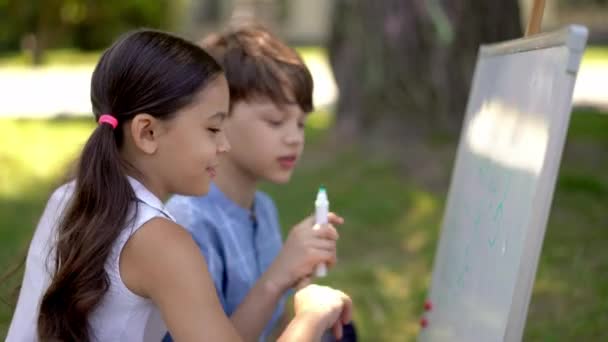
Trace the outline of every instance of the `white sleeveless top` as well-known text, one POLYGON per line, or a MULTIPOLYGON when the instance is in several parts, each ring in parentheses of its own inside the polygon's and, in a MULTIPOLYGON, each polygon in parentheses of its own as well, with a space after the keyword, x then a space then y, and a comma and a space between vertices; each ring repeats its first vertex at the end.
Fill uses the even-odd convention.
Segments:
MULTIPOLYGON (((89 318, 89 322, 92 329, 91 341, 160 342, 167 331, 158 309, 150 300, 136 295, 127 288, 120 275, 119 266, 120 253, 128 240, 143 224, 156 217, 175 220, 164 207, 160 200, 135 179, 128 177, 138 199, 136 216, 122 232, 114 245, 105 267, 110 280, 110 288, 89 318)), ((54 266, 53 256, 49 256, 50 248, 55 243, 57 224, 61 215, 69 201, 74 189, 74 181, 60 187, 53 193, 39 222, 28 252, 23 282, 18 301, 7 336, 6 342, 38 341, 36 328, 39 310, 39 303, 49 284, 54 266)))

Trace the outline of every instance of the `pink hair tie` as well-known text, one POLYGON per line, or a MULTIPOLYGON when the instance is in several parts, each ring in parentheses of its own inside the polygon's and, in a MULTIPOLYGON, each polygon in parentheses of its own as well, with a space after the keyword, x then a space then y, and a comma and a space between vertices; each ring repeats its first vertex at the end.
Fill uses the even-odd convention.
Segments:
POLYGON ((113 116, 110 114, 103 114, 99 117, 98 122, 100 124, 106 123, 110 125, 111 125, 114 130, 116 128, 118 124, 118 120, 113 116))

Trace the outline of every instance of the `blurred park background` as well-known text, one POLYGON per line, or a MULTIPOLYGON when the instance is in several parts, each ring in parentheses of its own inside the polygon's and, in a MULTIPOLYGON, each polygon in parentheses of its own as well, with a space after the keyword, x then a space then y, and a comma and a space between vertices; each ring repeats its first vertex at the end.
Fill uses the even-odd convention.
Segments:
MULTIPOLYGON (((532 3, 526 0, 374 0, 0 0, 0 276, 21 262, 50 191, 66 179, 65 173, 95 124, 90 113, 89 84, 91 72, 101 51, 118 35, 132 28, 149 27, 172 31, 194 40, 227 25, 253 19, 268 26, 298 49, 314 75, 316 110, 307 123, 308 142, 302 162, 289 186, 263 185, 275 197, 285 229, 312 211, 315 192, 320 183, 327 185, 333 209, 346 218, 339 245, 339 264, 325 281, 350 293, 356 302, 356 323, 363 341, 407 341, 415 339, 430 277, 455 150, 467 100, 478 45, 522 36, 532 3)), ((590 44, 584 56, 575 91, 573 113, 529 311, 524 341, 608 341, 608 332, 608 142, 608 0, 548 0, 542 30, 549 30, 574 22, 590 28, 590 44)), ((20 272, 0 285, 0 338, 4 338, 12 313, 13 288, 22 280, 20 272)))

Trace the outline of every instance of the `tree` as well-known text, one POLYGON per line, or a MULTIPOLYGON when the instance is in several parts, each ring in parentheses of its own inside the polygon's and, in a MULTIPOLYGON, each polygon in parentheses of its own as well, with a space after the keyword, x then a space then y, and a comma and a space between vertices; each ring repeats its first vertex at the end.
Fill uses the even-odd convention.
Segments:
POLYGON ((485 0, 386 0, 380 1, 358 0, 336 0, 333 15, 333 27, 329 41, 330 59, 340 92, 336 115, 336 127, 338 136, 366 141, 398 141, 399 145, 409 142, 425 141, 437 135, 456 137, 462 122, 479 44, 501 41, 522 36, 518 0, 489 1, 485 0))
POLYGON ((175 6, 180 6, 182 1, 159 0, 155 1, 129 0, 6 0, 0 2, 0 19, 0 49, 9 50, 17 50, 20 45, 31 52, 33 64, 42 64, 44 50, 48 48, 69 47, 75 47, 87 50, 95 50, 105 47, 120 34, 128 30, 141 27, 148 27, 166 29, 171 23, 171 12, 175 6))

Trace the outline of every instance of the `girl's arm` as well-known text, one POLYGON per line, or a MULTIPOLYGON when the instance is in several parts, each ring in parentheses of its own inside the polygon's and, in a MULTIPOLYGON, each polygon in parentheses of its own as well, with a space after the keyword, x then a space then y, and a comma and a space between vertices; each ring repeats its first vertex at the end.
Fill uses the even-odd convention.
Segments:
POLYGON ((240 341, 241 339, 222 309, 204 259, 189 233, 179 225, 165 219, 155 218, 143 225, 129 240, 121 253, 120 270, 124 283, 136 294, 149 298, 159 307, 166 325, 175 341, 240 341))
MULTIPOLYGON (((140 296, 149 298, 159 307, 165 322, 174 340, 179 342, 202 341, 238 341, 242 340, 221 306, 203 256, 187 231, 173 222, 160 218, 155 218, 146 223, 129 239, 121 253, 120 266, 120 273, 124 283, 132 291, 140 296)), ((281 336, 280 341, 317 341, 324 330, 330 327, 336 322, 349 320, 352 311, 350 299, 338 290, 312 285, 295 294, 295 317, 281 336)))

